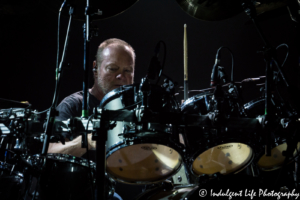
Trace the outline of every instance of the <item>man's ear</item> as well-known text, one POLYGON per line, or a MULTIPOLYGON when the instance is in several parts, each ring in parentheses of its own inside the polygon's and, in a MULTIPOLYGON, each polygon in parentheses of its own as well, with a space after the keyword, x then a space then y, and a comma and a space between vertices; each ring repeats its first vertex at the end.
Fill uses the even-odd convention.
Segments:
POLYGON ((97 77, 97 65, 96 61, 93 61, 93 73, 94 77, 97 77))

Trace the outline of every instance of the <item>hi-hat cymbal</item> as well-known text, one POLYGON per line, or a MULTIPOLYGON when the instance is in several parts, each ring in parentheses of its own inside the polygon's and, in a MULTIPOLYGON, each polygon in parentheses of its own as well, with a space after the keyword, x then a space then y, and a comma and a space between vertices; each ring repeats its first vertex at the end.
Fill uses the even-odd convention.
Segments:
POLYGON ((229 0, 176 0, 180 7, 187 13, 191 16, 198 19, 208 21, 217 21, 229 18, 234 16, 242 12, 243 10, 239 0, 233 0, 235 1, 229 0))
MULTIPOLYGON (((104 1, 100 0, 89 0, 89 7, 91 11, 91 13, 95 13, 97 11, 101 11, 103 15, 98 15, 94 14, 90 15, 90 20, 92 21, 104 19, 114 16, 115 16, 123 12, 136 3, 139 0, 108 0, 104 1)), ((73 18, 77 20, 85 21, 86 19, 85 12, 86 4, 86 0, 71 0, 66 2, 74 7, 74 11, 73 18)), ((43 0, 43 4, 48 8, 55 12, 59 13, 58 12, 63 1, 64 0, 43 0)), ((68 15, 68 9, 65 9, 65 12, 63 12, 63 15, 68 15)))

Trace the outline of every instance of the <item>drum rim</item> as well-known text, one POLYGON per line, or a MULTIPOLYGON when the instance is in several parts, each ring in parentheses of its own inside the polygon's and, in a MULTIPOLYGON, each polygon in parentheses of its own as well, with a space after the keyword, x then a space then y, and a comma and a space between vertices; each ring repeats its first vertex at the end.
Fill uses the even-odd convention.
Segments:
MULTIPOLYGON (((180 147, 176 147, 175 143, 174 146, 168 146, 159 141, 156 141, 156 143, 152 142, 153 144, 157 144, 166 146, 171 148, 175 150, 179 155, 179 164, 178 166, 170 175, 166 176, 165 175, 163 179, 160 179, 156 181, 130 181, 121 179, 114 175, 110 173, 107 167, 107 174, 113 179, 119 182, 128 184, 135 185, 151 184, 161 182, 171 177, 175 174, 179 172, 180 168, 182 167, 183 161, 183 150, 180 149, 180 147)), ((119 150, 125 147, 133 146, 135 144, 128 145, 130 144, 124 144, 124 140, 123 142, 119 142, 115 144, 113 150, 112 148, 111 150, 112 146, 109 148, 110 150, 111 151, 107 150, 106 153, 106 159, 118 150, 119 150)), ((144 142, 142 143, 136 143, 139 144, 149 144, 149 142, 144 142)), ((172 143, 170 140, 169 143, 172 143)))
MULTIPOLYGON (((66 162, 79 165, 83 167, 89 167, 93 169, 96 169, 96 163, 91 160, 89 160, 90 164, 89 166, 88 161, 88 160, 84 158, 78 157, 68 154, 52 153, 48 153, 46 156, 47 159, 63 162, 66 162), (86 161, 84 163, 79 161, 80 160, 86 161), (64 158, 62 159, 57 159, 57 157, 64 158), (52 156, 54 157, 51 157, 52 156)), ((40 154, 35 154, 30 158, 31 162, 38 157, 38 158, 42 158, 46 157, 40 154)))
POLYGON ((103 107, 112 100, 119 97, 120 96, 125 92, 130 90, 130 89, 139 86, 136 84, 132 84, 128 85, 123 85, 109 92, 104 96, 99 105, 100 108, 104 108, 103 107))
MULTIPOLYGON (((12 171, 11 174, 11 176, 17 176, 21 178, 24 178, 24 174, 18 171, 12 171)), ((8 166, 11 168, 13 165, 13 164, 6 163, 2 161, 0 161, 0 170, 7 170, 1 166, 5 165, 8 166)))
POLYGON ((244 104, 244 109, 248 110, 253 108, 255 105, 255 104, 264 102, 265 100, 265 98, 264 97, 260 97, 258 98, 257 98, 253 100, 251 100, 251 101, 244 104))
POLYGON ((7 119, 10 119, 11 115, 9 117, 8 115, 10 111, 13 114, 18 115, 15 117, 20 118, 25 117, 27 111, 29 111, 28 115, 32 113, 30 108, 6 108, 4 109, 0 109, 0 123, 2 123, 6 122, 7 119), (6 116, 3 116, 4 115, 6 116))
POLYGON ((193 155, 188 157, 190 157, 188 167, 190 171, 194 176, 199 177, 207 175, 212 176, 218 173, 219 172, 212 174, 204 174, 200 175, 195 173, 193 170, 193 163, 198 156, 203 153, 207 150, 216 146, 228 143, 240 143, 249 146, 249 147, 252 151, 252 154, 250 160, 244 165, 240 168, 233 172, 228 174, 220 174, 225 176, 227 175, 234 174, 238 173, 250 165, 253 161, 255 157, 256 153, 255 148, 254 149, 251 145, 247 144, 252 142, 248 140, 248 141, 244 138, 245 139, 237 138, 219 138, 219 139, 215 139, 213 142, 208 144, 210 146, 207 146, 208 148, 203 147, 191 154, 193 155), (221 140, 225 141, 223 143, 219 143, 220 140, 221 140))
MULTIPOLYGON (((184 145, 180 144, 178 144, 174 141, 170 140, 169 137, 173 135, 172 134, 171 132, 169 136, 163 135, 155 137, 143 136, 142 137, 136 136, 126 144, 123 138, 123 141, 120 141, 110 146, 106 151, 106 155, 107 157, 111 155, 112 153, 116 152, 114 150, 116 147, 118 150, 125 147, 130 146, 137 144, 143 144, 150 143, 164 145, 172 148, 178 152, 178 153, 183 154, 184 145), (110 151, 114 151, 111 153, 110 152, 110 151), (123 147, 118 147, 121 146, 123 147)), ((158 131, 153 131, 153 133, 160 134, 156 132, 158 131)), ((152 131, 147 131, 150 132, 152 131)), ((165 133, 168 134, 170 133, 165 133)))
MULTIPOLYGON (((264 152, 265 145, 264 144, 258 153, 257 152, 257 157, 255 159, 255 163, 260 170, 263 171, 274 171, 279 169, 283 167, 284 164, 280 165, 277 165, 271 168, 268 168, 260 167, 258 164, 259 161, 265 153, 264 152)), ((274 146, 271 150, 277 147, 278 146, 286 143, 286 141, 282 141, 280 142, 279 142, 277 146, 274 146)), ((288 165, 292 163, 293 161, 293 159, 291 159, 284 165, 288 165)), ((300 155, 299 153, 299 155, 296 157, 299 157, 300 155)), ((299 141, 298 143, 300 143, 299 141)), ((300 151, 298 152, 300 153, 300 151)))
MULTIPOLYGON (((131 90, 131 89, 136 88, 138 91, 139 83, 133 83, 135 84, 123 85, 107 93, 100 102, 99 106, 100 108, 104 108, 108 103, 115 99, 120 97, 124 93, 131 90)), ((163 88, 159 86, 154 84, 150 84, 150 90, 160 90, 166 92, 163 88)), ((134 99, 134 95, 133 94, 132 99, 134 99)))
POLYGON ((181 111, 182 111, 186 108, 187 108, 190 103, 193 103, 198 101, 204 98, 204 96, 211 96, 214 94, 211 92, 204 92, 199 94, 198 94, 191 97, 185 100, 181 105, 181 111), (203 98, 200 98, 201 97, 203 98))
POLYGON ((162 177, 162 179, 158 179, 157 181, 130 181, 121 179, 110 173, 108 169, 107 168, 107 173, 109 177, 110 177, 114 180, 122 183, 133 185, 142 185, 153 184, 161 182, 171 177, 177 173, 178 173, 183 163, 182 164, 182 159, 180 155, 181 160, 180 158, 181 161, 179 165, 176 170, 175 170, 171 173, 170 174, 170 175, 162 177))
MULTIPOLYGON (((146 199, 148 195, 150 197, 149 195, 153 195, 157 194, 157 192, 163 191, 165 190, 164 186, 160 185, 156 186, 158 187, 154 187, 146 190, 137 196, 135 200, 144 200, 142 199, 147 200, 143 197, 145 197, 145 194, 146 196, 147 194, 146 199)), ((191 184, 177 185, 173 184, 172 190, 174 189, 178 190, 179 189, 188 188, 192 188, 192 189, 189 193, 199 188, 199 185, 197 184, 191 184)), ((187 195, 186 198, 188 197, 187 195)))
POLYGON ((234 174, 236 174, 242 171, 250 165, 253 161, 255 157, 255 154, 253 150, 252 150, 253 152, 249 161, 244 165, 239 168, 235 171, 227 174, 221 174, 219 172, 212 174, 204 174, 200 175, 195 173, 193 170, 193 163, 194 159, 190 164, 189 169, 192 174, 197 177, 209 176, 213 176, 219 173, 221 176, 228 176, 234 174))

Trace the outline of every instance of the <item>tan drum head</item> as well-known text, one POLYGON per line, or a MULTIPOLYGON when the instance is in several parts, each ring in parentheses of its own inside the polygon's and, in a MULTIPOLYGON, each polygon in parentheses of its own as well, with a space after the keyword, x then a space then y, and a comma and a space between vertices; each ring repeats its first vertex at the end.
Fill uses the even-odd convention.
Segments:
MULTIPOLYGON (((259 159, 258 164, 259 168, 264 171, 270 171, 275 170, 281 167, 284 162, 285 158, 282 154, 283 151, 286 151, 287 147, 287 144, 285 143, 282 144, 277 146, 271 150, 271 156, 268 156, 264 155, 259 159)), ((299 152, 300 147, 300 143, 298 143, 297 147, 299 152)), ((297 150, 295 150, 294 155, 294 157, 297 153, 297 150)))
POLYGON ((130 146, 125 147, 118 150, 113 153, 107 159, 107 172, 114 176, 118 178, 117 180, 129 183, 134 183, 145 182, 143 184, 164 180, 169 177, 176 173, 181 165, 182 160, 180 154, 172 148, 163 145, 155 144, 149 144, 138 144, 130 146))
POLYGON ((192 167, 193 172, 198 175, 207 174, 213 174, 218 173, 225 175, 232 173, 246 166, 250 162, 253 157, 253 150, 248 145, 240 143, 227 143, 225 144, 219 145, 209 149, 199 155, 194 161, 192 167))

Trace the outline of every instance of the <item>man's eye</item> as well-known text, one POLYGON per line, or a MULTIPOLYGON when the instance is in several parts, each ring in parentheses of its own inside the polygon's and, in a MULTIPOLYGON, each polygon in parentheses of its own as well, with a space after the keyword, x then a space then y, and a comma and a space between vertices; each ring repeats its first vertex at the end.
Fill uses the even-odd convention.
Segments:
POLYGON ((110 71, 117 71, 119 69, 115 68, 109 68, 110 71))

